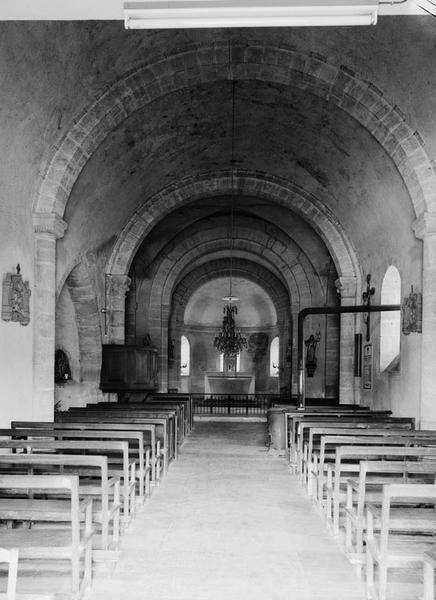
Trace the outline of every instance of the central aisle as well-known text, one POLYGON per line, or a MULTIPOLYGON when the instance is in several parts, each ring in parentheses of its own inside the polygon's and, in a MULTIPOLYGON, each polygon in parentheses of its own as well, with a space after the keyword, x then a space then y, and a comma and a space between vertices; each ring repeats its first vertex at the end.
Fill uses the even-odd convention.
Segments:
POLYGON ((111 578, 96 577, 89 600, 264 600, 365 600, 364 590, 346 559, 326 531, 320 518, 289 471, 284 460, 267 455, 265 423, 204 422, 196 424, 193 432, 184 444, 177 462, 171 466, 168 475, 139 514, 122 540, 122 558, 111 578))

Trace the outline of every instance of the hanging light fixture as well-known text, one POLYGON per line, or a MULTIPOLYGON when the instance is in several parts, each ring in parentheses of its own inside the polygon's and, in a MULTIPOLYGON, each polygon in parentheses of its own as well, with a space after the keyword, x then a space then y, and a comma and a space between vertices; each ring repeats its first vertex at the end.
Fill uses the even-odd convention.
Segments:
POLYGON ((214 340, 214 347, 225 357, 236 357, 243 349, 247 347, 247 340, 242 335, 240 330, 236 329, 235 316, 237 313, 237 308, 233 303, 239 299, 233 295, 232 281, 233 271, 234 220, 234 161, 235 113, 235 82, 232 77, 232 120, 231 143, 231 187, 232 195, 230 217, 230 258, 229 281, 229 294, 222 299, 228 303, 223 310, 224 316, 221 330, 218 333, 214 340))

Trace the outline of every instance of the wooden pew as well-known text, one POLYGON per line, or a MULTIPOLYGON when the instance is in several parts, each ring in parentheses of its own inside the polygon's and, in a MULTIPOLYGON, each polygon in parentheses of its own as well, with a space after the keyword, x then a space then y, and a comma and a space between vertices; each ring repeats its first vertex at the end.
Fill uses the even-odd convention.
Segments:
MULTIPOLYGON (((48 427, 45 429, 40 428, 4 429, 0 429, 0 438, 5 437, 13 439, 36 439, 41 438, 45 439, 70 440, 74 439, 81 440, 91 439, 98 440, 120 440, 129 442, 129 456, 137 458, 138 462, 138 467, 136 473, 138 480, 138 499, 140 504, 143 504, 146 496, 150 495, 150 481, 151 467, 150 454, 151 448, 144 446, 143 432, 97 430, 91 431, 79 431, 66 428, 61 429, 59 428, 48 427)), ((112 465, 118 462, 122 463, 122 458, 111 457, 111 461, 112 465)))
POLYGON ((436 448, 426 447, 427 440, 414 440, 415 447, 406 447, 402 445, 395 446, 395 440, 392 438, 381 443, 373 445, 345 446, 338 446, 336 450, 334 463, 328 465, 326 511, 326 517, 328 520, 332 519, 333 527, 333 531, 335 535, 339 535, 339 524, 341 501, 341 485, 346 483, 350 473, 355 473, 359 472, 361 460, 403 460, 407 458, 414 457, 422 459, 435 457, 436 453, 436 448))
POLYGON ((17 548, 6 549, 4 548, 0 548, 0 564, 7 564, 8 568, 6 588, 6 592, 0 592, 0 600, 54 600, 53 594, 19 593, 16 592, 18 571, 19 551, 17 548))
POLYGON ((193 422, 194 417, 193 402, 192 396, 189 394, 177 393, 164 393, 150 393, 145 399, 146 404, 150 400, 154 402, 162 403, 171 402, 175 401, 176 402, 185 404, 186 422, 186 435, 192 430, 194 421, 193 422))
POLYGON ((18 549, 16 548, 8 549, 0 548, 0 563, 8 563, 8 572, 7 589, 6 594, 0 594, 0 598, 8 600, 16 600, 16 589, 18 566, 18 549))
MULTIPOLYGON (((183 445, 185 434, 185 424, 186 420, 185 413, 185 404, 177 402, 159 403, 149 401, 145 401, 140 403, 128 403, 124 402, 88 404, 86 408, 89 412, 103 411, 107 414, 117 411, 124 413, 130 414, 134 413, 134 417, 143 414, 147 415, 151 412, 156 414, 164 412, 171 416, 174 414, 175 418, 175 427, 177 433, 176 442, 177 446, 183 445)), ((175 458, 177 458, 177 447, 175 449, 175 458)))
POLYGON ((285 432, 286 447, 289 452, 295 438, 296 428, 293 426, 294 418, 299 420, 309 418, 321 420, 339 419, 356 416, 372 418, 390 417, 392 413, 390 410, 375 411, 371 411, 366 408, 358 407, 354 410, 345 410, 338 407, 331 407, 329 408, 313 410, 314 409, 308 409, 304 411, 298 410, 288 410, 283 413, 285 432))
POLYGON ((407 444, 412 445, 418 443, 417 438, 417 432, 411 430, 407 431, 391 432, 386 433, 384 430, 377 434, 373 430, 369 430, 372 435, 362 434, 363 430, 357 429, 350 435, 342 435, 342 429, 340 434, 334 435, 328 433, 321 435, 320 442, 319 452, 313 450, 311 459, 312 467, 312 473, 311 478, 315 481, 316 487, 316 498, 319 506, 321 507, 324 493, 324 486, 326 482, 326 464, 335 461, 337 457, 337 448, 341 446, 360 445, 398 445, 403 446, 407 444))
POLYGON ((9 474, 16 474, 20 471, 26 475, 43 474, 47 475, 53 474, 53 470, 60 474, 73 474, 79 476, 79 496, 97 498, 98 502, 93 501, 93 523, 98 523, 101 527, 101 539, 99 551, 94 552, 94 559, 101 560, 116 560, 119 541, 120 527, 120 483, 118 477, 109 477, 107 456, 44 454, 26 454, 25 453, 0 455, 0 471, 2 475, 9 474), (91 471, 96 471, 91 483, 87 480, 91 471), (112 536, 110 539, 110 527, 112 523, 112 536))
POLYGON ((370 503, 367 504, 367 520, 366 549, 367 566, 366 571, 367 593, 379 600, 386 600, 388 584, 388 570, 392 568, 412 569, 416 570, 423 567, 425 552, 436 550, 436 520, 435 516, 436 494, 436 485, 429 485, 388 484, 383 486, 383 496, 381 508, 370 503), (378 565, 379 571, 377 584, 374 577, 374 564, 378 565), (380 531, 378 536, 375 531, 375 524, 380 531))
POLYGON ((126 441, 84 440, 7 440, 0 440, 0 441, 0 448, 15 450, 21 450, 28 453, 33 453, 38 452, 43 453, 62 452, 71 453, 73 451, 107 456, 109 461, 112 454, 121 454, 123 461, 122 468, 109 468, 109 474, 119 476, 122 482, 121 489, 121 493, 123 500, 123 519, 124 525, 128 524, 130 520, 134 516, 136 507, 136 474, 135 472, 136 462, 129 459, 129 447, 126 441))
MULTIPOLYGON (((353 424, 357 423, 390 422, 393 418, 383 410, 382 414, 378 412, 352 413, 349 411, 344 413, 326 414, 322 415, 314 414, 296 414, 287 419, 287 428, 289 437, 288 442, 289 459, 291 464, 295 464, 296 460, 297 442, 297 434, 300 423, 306 422, 335 423, 348 423, 353 424)), ((395 418, 399 426, 404 422, 404 427, 414 429, 414 419, 404 418, 395 418)))
POLYGON ((108 415, 104 413, 90 412, 85 411, 77 414, 69 413, 58 413, 56 416, 56 421, 63 424, 80 422, 91 423, 96 423, 100 425, 104 424, 104 428, 109 429, 105 425, 110 423, 128 425, 128 430, 143 430, 143 425, 155 425, 156 435, 160 442, 160 447, 164 465, 163 472, 167 473, 170 457, 170 448, 175 444, 171 439, 169 425, 169 420, 167 416, 161 418, 156 416, 152 417, 131 417, 121 413, 108 415))
POLYGON ((378 423, 385 424, 396 423, 396 428, 415 429, 414 418, 393 417, 388 415, 379 415, 375 413, 368 412, 364 414, 351 414, 347 413, 340 416, 330 416, 326 415, 318 417, 313 415, 299 416, 293 417, 290 427, 290 431, 292 444, 290 440, 290 459, 294 456, 294 462, 298 450, 299 436, 299 432, 304 424, 309 424, 318 422, 320 426, 325 425, 333 424, 339 427, 344 426, 352 427, 359 426, 363 427, 367 424, 378 423))
POLYGON ((423 600, 435 600, 435 578, 436 556, 436 550, 424 553, 424 591, 423 600))
POLYGON ((165 427, 164 436, 166 440, 166 446, 168 450, 168 460, 177 459, 178 438, 177 431, 177 414, 169 409, 165 410, 155 410, 135 409, 127 410, 113 408, 109 409, 99 409, 97 404, 95 409, 89 410, 85 408, 74 407, 65 413, 57 413, 56 418, 57 421, 70 420, 77 420, 77 415, 86 419, 94 418, 103 419, 122 419, 127 422, 134 423, 138 423, 140 418, 144 423, 148 418, 153 423, 160 424, 163 419, 165 422, 165 427))
POLYGON ((78 600, 89 590, 92 579, 92 500, 79 501, 79 482, 77 476, 64 476, 54 475, 46 476, 7 475, 0 477, 0 520, 22 522, 61 523, 67 524, 68 528, 39 527, 30 529, 2 529, 2 546, 7 549, 19 547, 20 561, 35 560, 47 560, 52 562, 54 566, 59 565, 58 561, 68 561, 71 566, 71 588, 73 600, 78 600), (34 498, 24 497, 19 499, 5 495, 12 490, 20 492, 25 496, 30 492, 44 494, 44 498, 34 498), (51 499, 52 496, 60 493, 69 495, 69 500, 51 499), (84 522, 84 530, 81 529, 81 522, 84 522), (83 567, 83 576, 80 575, 83 567))
POLYGON ((381 504, 382 499, 383 485, 387 483, 407 483, 411 484, 422 483, 436 483, 436 452, 433 460, 419 461, 360 461, 359 479, 347 479, 346 519, 345 530, 346 531, 345 544, 347 555, 355 561, 363 562, 363 536, 365 528, 364 519, 365 504, 369 502, 381 504))
POLYGON ((297 465, 297 472, 305 483, 308 479, 314 451, 319 450, 320 438, 324 435, 377 435, 384 432, 388 437, 393 432, 400 436, 404 430, 406 436, 411 429, 409 423, 405 423, 401 418, 398 422, 395 418, 387 420, 379 420, 375 419, 371 421, 346 421, 341 423, 333 422, 303 421, 298 424, 296 449, 297 465), (318 447, 315 445, 318 441, 318 447))
MULTIPOLYGON (((143 424, 139 427, 135 426, 131 428, 128 424, 80 422, 67 422, 63 423, 51 422, 13 421, 11 424, 11 429, 18 433, 22 430, 26 430, 30 429, 35 430, 39 429, 44 431, 49 429, 56 430, 99 431, 109 432, 116 431, 128 432, 131 431, 135 432, 138 431, 143 434, 143 439, 148 441, 147 447, 150 446, 151 476, 152 480, 156 485, 160 478, 161 464, 163 461, 163 452, 161 454, 160 441, 156 439, 156 429, 155 425, 149 424, 143 424)), ((113 439, 117 439, 116 435, 113 439)))
MULTIPOLYGON (((322 439, 327 436, 355 437, 357 436, 365 438, 381 436, 385 438, 389 438, 394 437, 399 438, 403 437, 406 441, 418 437, 421 439, 434 439, 436 431, 418 431, 407 429, 400 429, 394 428, 396 422, 382 423, 377 422, 372 423, 368 428, 364 424, 358 427, 314 427, 308 426, 309 438, 303 449, 302 456, 302 464, 300 476, 303 482, 308 484, 308 488, 311 488, 312 477, 311 473, 316 471, 314 465, 316 461, 317 451, 321 456, 322 439), (314 446, 314 438, 317 438, 318 446, 314 446)), ((325 453, 322 455, 322 463, 326 457, 325 453)))
POLYGON ((139 402, 103 402, 88 404, 87 407, 94 411, 97 407, 102 410, 111 410, 115 409, 132 410, 154 410, 158 411, 165 410, 175 410, 177 414, 178 430, 178 444, 182 445, 191 428, 191 403, 189 399, 179 399, 169 396, 150 396, 139 402))

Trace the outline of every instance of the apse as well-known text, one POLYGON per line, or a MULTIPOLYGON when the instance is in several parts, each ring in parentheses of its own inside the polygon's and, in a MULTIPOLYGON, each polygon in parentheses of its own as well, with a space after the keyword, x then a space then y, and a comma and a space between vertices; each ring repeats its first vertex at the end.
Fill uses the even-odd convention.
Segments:
MULTIPOLYGON (((237 318, 237 327, 271 327, 277 324, 277 313, 270 296, 258 284, 236 276, 232 281, 233 295, 240 299, 235 302, 238 309, 237 318)), ((228 295, 229 287, 229 278, 221 277, 203 285, 193 293, 185 309, 184 321, 185 325, 220 326, 223 318, 223 307, 227 302, 222 298, 228 295)))

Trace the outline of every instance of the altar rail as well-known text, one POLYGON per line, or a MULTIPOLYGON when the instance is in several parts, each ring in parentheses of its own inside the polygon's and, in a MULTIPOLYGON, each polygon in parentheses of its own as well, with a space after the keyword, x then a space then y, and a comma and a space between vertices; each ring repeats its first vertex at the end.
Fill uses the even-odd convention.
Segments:
POLYGON ((226 415, 232 415, 265 416, 268 410, 280 397, 275 394, 234 394, 230 395, 224 394, 191 394, 193 404, 194 414, 199 415, 215 415, 219 414, 226 415))

